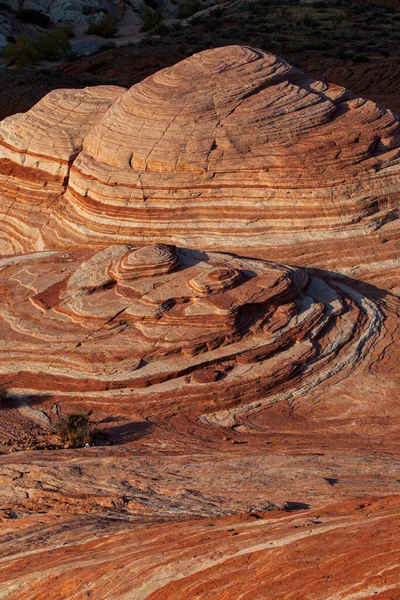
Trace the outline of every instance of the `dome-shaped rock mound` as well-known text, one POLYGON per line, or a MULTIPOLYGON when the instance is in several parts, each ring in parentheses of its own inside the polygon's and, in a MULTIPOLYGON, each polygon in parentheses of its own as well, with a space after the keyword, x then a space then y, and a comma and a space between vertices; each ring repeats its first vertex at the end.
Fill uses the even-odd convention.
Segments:
POLYGON ((338 267, 360 276, 381 278, 381 265, 385 263, 387 288, 394 271, 395 244, 398 239, 398 212, 400 188, 400 121, 394 113, 337 86, 310 80, 284 60, 250 47, 233 46, 204 51, 153 75, 125 92, 116 87, 63 92, 69 99, 63 110, 54 110, 49 96, 26 114, 8 118, 0 125, 0 192, 2 213, 0 251, 4 253, 71 247, 102 246, 115 243, 175 243, 206 250, 227 250, 315 266, 338 267), (92 118, 86 120, 81 95, 90 96, 92 118))
POLYGON ((0 449, 0 518, 3 523, 0 597, 14 600, 23 588, 25 600, 48 600, 50 588, 55 596, 147 600, 296 597, 391 598, 398 588, 399 458, 399 300, 395 293, 399 270, 400 124, 397 115, 336 86, 313 81, 281 59, 258 50, 235 46, 202 52, 126 90, 111 86, 52 92, 28 112, 0 122, 0 449), (92 448, 58 439, 53 428, 81 411, 95 428, 92 448))

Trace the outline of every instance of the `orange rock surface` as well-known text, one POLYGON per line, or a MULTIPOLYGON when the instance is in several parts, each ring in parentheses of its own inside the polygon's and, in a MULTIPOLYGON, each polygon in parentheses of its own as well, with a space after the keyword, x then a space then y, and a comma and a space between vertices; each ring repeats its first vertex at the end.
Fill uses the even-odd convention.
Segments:
POLYGON ((391 600, 400 594, 399 481, 400 412, 398 407, 399 369, 399 123, 396 115, 337 87, 308 80, 283 60, 249 48, 234 47, 203 52, 126 90, 106 87, 52 93, 27 113, 1 122, 0 224, 0 387, 8 390, 0 409, 0 596, 7 600, 90 599, 347 600, 376 598, 391 600), (44 440, 60 414, 90 409, 99 437, 95 447, 63 448, 34 442, 35 435, 44 440))
POLYGON ((338 589, 348 594, 376 592, 389 599, 398 576, 397 536, 393 535, 399 519, 397 491, 400 418, 396 405, 399 372, 396 368, 399 302, 396 297, 329 272, 291 268, 272 262, 177 248, 160 244, 136 248, 118 244, 102 250, 49 251, 2 258, 0 284, 2 299, 0 382, 11 392, 15 404, 0 412, 0 442, 26 429, 28 420, 44 425, 56 419, 55 411, 94 410, 97 425, 118 445, 66 450, 28 450, 2 457, 0 465, 4 568, 0 588, 3 598, 17 598, 23 589, 25 598, 45 598, 49 584, 58 596, 84 598, 88 589, 95 598, 290 598, 313 589, 331 594, 338 589), (343 582, 343 560, 364 560, 362 570, 349 567, 343 582), (305 568, 308 576, 289 575, 305 568))
MULTIPOLYGON (((138 600, 237 599, 256 600, 298 598, 363 598, 385 600, 396 598, 400 574, 398 560, 399 497, 390 498, 347 502, 326 509, 299 514, 253 514, 213 520, 183 521, 173 527, 163 524, 138 529, 125 523, 114 524, 111 532, 94 535, 92 531, 82 531, 78 523, 65 522, 52 530, 43 518, 42 531, 22 530, 20 534, 21 544, 29 537, 39 545, 38 551, 29 555, 3 559, 3 564, 12 574, 15 580, 11 589, 0 574, 0 589, 7 600, 22 592, 27 599, 48 600, 48 591, 38 573, 45 571, 47 584, 63 598, 134 598, 138 600), (62 547, 62 526, 70 526, 71 548, 62 547), (377 555, 382 566, 377 571, 377 555)), ((98 530, 100 519, 93 519, 92 528, 98 530)))

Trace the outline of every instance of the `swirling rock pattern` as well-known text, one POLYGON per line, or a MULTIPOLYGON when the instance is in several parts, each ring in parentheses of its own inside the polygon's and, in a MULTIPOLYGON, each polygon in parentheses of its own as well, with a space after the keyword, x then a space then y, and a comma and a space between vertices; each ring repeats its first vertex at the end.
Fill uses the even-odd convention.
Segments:
MULTIPOLYGON (((229 250, 259 257, 331 269, 338 264, 349 274, 381 283, 382 263, 398 285, 392 262, 398 242, 399 155, 399 121, 395 114, 340 87, 310 80, 284 60, 258 50, 235 46, 202 52, 144 80, 125 92, 111 87, 102 106, 111 105, 105 113, 96 111, 96 125, 89 119, 82 133, 83 140, 72 144, 66 139, 64 114, 48 109, 49 98, 26 114, 6 119, 0 129, 3 177, 0 195, 5 197, 0 210, 6 212, 0 249, 3 253, 127 243, 139 244, 160 243, 185 245, 203 250, 229 250), (45 193, 51 195, 51 210, 37 210, 38 195, 32 193, 32 178, 36 181, 42 168, 69 173, 65 187, 51 183, 45 193), (22 167, 13 147, 27 147, 26 134, 34 154, 22 167), (35 158, 43 142, 43 128, 52 130, 44 157, 35 158)), ((92 102, 107 91, 107 87, 90 92, 92 102)), ((69 114, 80 111, 71 107, 69 114)))
MULTIPOLYGON (((372 593, 388 600, 398 582, 397 537, 399 502, 393 491, 399 467, 397 458, 400 420, 395 408, 397 312, 400 305, 395 297, 332 273, 285 266, 277 263, 157 244, 138 248, 120 244, 99 250, 49 251, 3 258, 0 263, 1 322, 0 381, 18 398, 29 398, 30 409, 16 412, 20 420, 52 415, 52 408, 94 410, 99 427, 111 427, 123 447, 23 452, 3 457, 0 463, 3 571, 0 580, 0 595, 9 600, 23 593, 28 600, 47 598, 48 586, 59 596, 84 598, 87 592, 100 600, 112 593, 114 598, 284 598, 311 588, 319 598, 343 589, 342 598, 367 597, 372 593), (309 577, 303 578, 305 560, 309 577), (290 572, 290 582, 281 576, 290 572), (326 508, 334 500, 340 504, 326 508)), ((0 411, 0 442, 10 435, 10 424, 17 420, 11 409, 0 411)))
POLYGON ((116 401, 121 402, 121 394, 139 394, 133 402, 136 408, 154 396, 167 398, 181 395, 182 409, 187 395, 192 399, 199 395, 210 401, 216 387, 205 387, 217 381, 219 393, 218 411, 203 417, 208 423, 234 425, 237 413, 243 412, 243 406, 256 400, 259 407, 263 396, 285 384, 301 370, 303 387, 308 380, 328 379, 340 371, 342 375, 356 366, 381 335, 384 316, 379 306, 339 280, 310 276, 303 270, 266 261, 239 258, 224 254, 202 253, 160 245, 133 248, 115 245, 101 251, 50 252, 4 258, 1 262, 2 319, 0 332, 3 339, 0 372, 15 392, 56 394, 74 390, 84 397, 99 392, 99 403, 105 391, 107 404, 112 402, 111 390, 118 391, 116 401), (241 404, 235 409, 239 395, 241 404))
POLYGON ((128 91, 106 87, 54 93, 25 114, 0 124, 0 233, 0 386, 9 390, 13 401, 0 409, 0 561, 0 595, 7 600, 48 600, 50 588, 56 598, 128 599, 317 599, 393 598, 398 590, 399 459, 399 323, 398 272, 399 123, 396 115, 340 88, 311 81, 281 59, 244 47, 204 52, 153 76, 128 91), (9 455, 7 441, 34 426, 41 431, 61 413, 91 409, 98 429, 106 431, 113 446, 25 451, 9 455))

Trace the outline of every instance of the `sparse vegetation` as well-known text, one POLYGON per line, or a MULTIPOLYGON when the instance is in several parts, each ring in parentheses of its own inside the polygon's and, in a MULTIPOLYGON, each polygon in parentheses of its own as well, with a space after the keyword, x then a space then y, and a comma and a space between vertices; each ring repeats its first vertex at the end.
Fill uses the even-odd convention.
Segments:
POLYGON ((93 442, 93 425, 91 421, 91 417, 92 411, 86 412, 82 412, 76 413, 69 413, 64 416, 59 414, 58 420, 55 426, 55 432, 60 438, 63 444, 67 444, 73 447, 82 447, 93 442))
POLYGON ((67 33, 59 29, 54 29, 49 33, 40 35, 34 38, 30 38, 24 35, 18 36, 15 43, 12 43, 5 47, 2 54, 2 58, 10 65, 20 68, 24 68, 34 65, 42 60, 55 61, 68 53, 71 49, 67 33))
POLYGON ((87 35, 97 35, 106 39, 114 37, 118 31, 118 27, 117 23, 114 18, 109 15, 104 15, 101 19, 95 22, 90 24, 86 30, 87 35))
POLYGON ((66 34, 69 39, 73 39, 76 37, 75 34, 74 27, 73 23, 65 22, 67 23, 63 23, 58 26, 58 29, 62 31, 66 34))
POLYGON ((154 11, 146 6, 144 11, 143 20, 143 24, 141 27, 142 32, 150 31, 161 25, 162 21, 162 18, 159 12, 154 11))
MULTIPOLYGON (((345 60, 368 61, 390 56, 398 57, 398 50, 400 9, 396 10, 383 4, 368 4, 353 0, 328 0, 306 3, 295 0, 255 0, 250 3, 236 3, 220 6, 192 17, 189 24, 180 31, 174 27, 157 29, 158 23, 149 22, 155 14, 149 10, 143 30, 150 33, 141 45, 166 45, 170 50, 184 56, 190 54, 194 47, 210 48, 237 43, 258 47, 284 57, 300 67, 316 59, 330 59, 333 63, 345 60)), ((203 8, 202 0, 179 0, 176 16, 186 19, 203 8)))

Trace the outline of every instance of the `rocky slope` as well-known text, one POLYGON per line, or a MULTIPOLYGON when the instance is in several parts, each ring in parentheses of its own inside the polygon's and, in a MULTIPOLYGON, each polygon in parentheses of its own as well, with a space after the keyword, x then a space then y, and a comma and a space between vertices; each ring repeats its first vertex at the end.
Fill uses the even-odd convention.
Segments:
POLYGON ((41 532, 23 529, 20 533, 21 545, 29 538, 37 542, 37 550, 23 556, 9 557, 3 560, 5 571, 13 574, 14 579, 11 587, 4 576, 0 576, 2 595, 7 600, 17 597, 22 590, 27 599, 44 600, 48 598, 45 586, 49 585, 65 598, 132 598, 136 600, 237 599, 255 599, 317 598, 324 600, 335 597, 346 599, 357 598, 388 600, 395 598, 399 588, 398 545, 395 533, 399 526, 399 500, 395 497, 382 500, 371 499, 364 502, 349 502, 304 514, 253 514, 213 520, 185 521, 176 524, 173 532, 169 524, 137 529, 126 524, 114 523, 111 532, 93 533, 105 524, 99 519, 93 519, 89 531, 83 531, 79 523, 64 522, 63 526, 69 527, 71 547, 66 550, 61 526, 51 529, 43 519, 41 532))
POLYGON ((399 455, 399 237, 399 122, 395 114, 334 85, 313 81, 281 59, 260 51, 236 46, 198 54, 128 89, 110 86, 52 92, 26 114, 9 117, 0 124, 0 245, 0 387, 8 390, 0 409, 0 553, 0 595, 8 600, 53 598, 136 599, 319 599, 392 598, 398 593, 399 455), (66 448, 45 443, 59 414, 91 409, 100 437, 96 447, 66 448))
MULTIPOLYGON (((90 50, 90 39, 84 33, 90 23, 97 22, 106 15, 110 15, 123 30, 128 25, 130 33, 137 33, 143 22, 143 15, 145 8, 144 0, 56 0, 4 0, 0 7, 0 51, 9 43, 21 34, 33 38, 44 30, 69 24, 71 28, 80 38, 77 43, 72 43, 75 49, 84 53, 90 50)), ((96 48, 92 37, 92 51, 96 48)))

